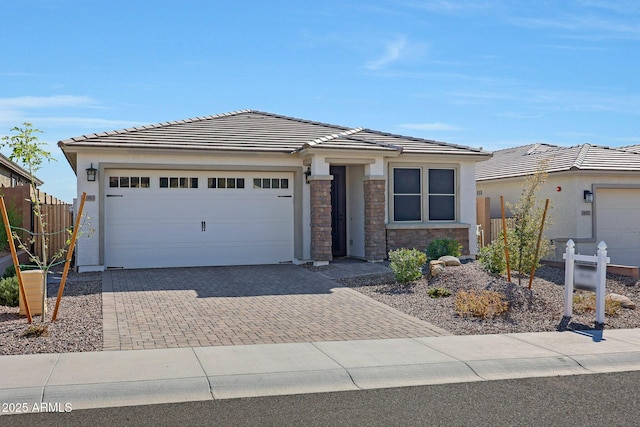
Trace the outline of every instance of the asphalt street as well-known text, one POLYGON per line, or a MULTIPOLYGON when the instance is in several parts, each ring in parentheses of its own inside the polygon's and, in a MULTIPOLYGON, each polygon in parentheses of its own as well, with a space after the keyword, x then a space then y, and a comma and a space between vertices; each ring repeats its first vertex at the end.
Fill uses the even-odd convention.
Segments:
POLYGON ((636 426, 640 424, 640 371, 616 373, 520 379, 343 392, 221 400, 187 403, 77 410, 66 413, 43 413, 0 416, 0 425, 21 426, 45 425, 50 427, 80 425, 103 426, 153 425, 280 426, 403 426, 410 425, 465 426, 603 426, 636 426))

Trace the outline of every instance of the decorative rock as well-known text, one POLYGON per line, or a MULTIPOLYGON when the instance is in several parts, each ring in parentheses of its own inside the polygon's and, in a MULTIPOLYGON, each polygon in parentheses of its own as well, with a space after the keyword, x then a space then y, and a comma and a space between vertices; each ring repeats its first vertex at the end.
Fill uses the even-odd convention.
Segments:
POLYGON ((433 260, 429 262, 429 267, 430 275, 431 277, 435 277, 445 270, 445 263, 442 261, 437 260, 433 260))
POLYGON ((610 299, 608 300, 616 301, 620 303, 621 307, 629 309, 636 309, 636 305, 631 299, 626 296, 614 293, 610 293, 606 295, 605 299, 610 299))
POLYGON ((438 261, 442 261, 447 266, 460 266, 461 264, 460 260, 456 257, 452 256, 443 256, 438 259, 438 261))

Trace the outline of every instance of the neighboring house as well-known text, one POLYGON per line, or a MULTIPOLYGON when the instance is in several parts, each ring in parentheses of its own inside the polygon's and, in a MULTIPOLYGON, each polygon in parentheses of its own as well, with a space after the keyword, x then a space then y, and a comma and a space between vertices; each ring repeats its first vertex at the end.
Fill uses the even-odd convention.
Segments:
POLYGON ((525 184, 525 179, 536 171, 541 160, 547 159, 549 163, 546 169, 549 174, 546 182, 537 196, 540 203, 549 197, 552 207, 550 214, 553 221, 544 234, 555 243, 555 253, 551 258, 561 260, 568 238, 576 242, 576 252, 589 255, 595 254, 599 241, 605 241, 612 264, 640 266, 640 153, 640 146, 613 148, 586 144, 570 147, 562 147, 545 144, 533 144, 494 152, 490 160, 477 164, 476 179, 478 195, 491 198, 491 218, 501 217, 500 196, 504 196, 505 201, 516 203, 525 184))
MULTIPOLYGON (((0 153, 0 195, 3 197, 12 226, 23 229, 20 233, 23 243, 30 245, 30 250, 34 255, 42 256, 42 250, 39 220, 34 216, 32 200, 39 199, 43 215, 50 231, 62 231, 70 227, 72 223, 72 217, 69 204, 62 201, 37 189, 33 190, 30 185, 31 180, 30 173, 0 153), (30 244, 26 243, 33 239, 30 244)), ((52 233, 48 238, 47 248, 50 253, 54 253, 64 247, 68 236, 64 233, 52 233)), ((45 183, 34 176, 35 185, 39 187, 45 183)), ((25 255, 25 258, 20 260, 26 263, 29 257, 25 255)), ((6 239, 4 244, 8 245, 6 239)))
MULTIPOLYGON (((0 153, 0 187, 11 188, 23 185, 30 185, 30 176, 28 172, 5 156, 0 153)), ((44 183, 35 177, 36 185, 39 186, 44 183)))
POLYGON ((138 268, 278 263, 283 262, 326 264, 335 257, 354 257, 376 262, 385 259, 389 250, 401 247, 424 248, 433 238, 453 238, 463 244, 465 255, 476 255, 475 164, 491 155, 478 149, 358 128, 349 128, 255 111, 248 110, 89 135, 62 141, 58 143, 76 174, 78 195, 88 193, 85 209, 95 233, 79 239, 77 258, 79 272, 109 268, 138 268), (85 169, 97 168, 97 179, 89 182, 85 169))

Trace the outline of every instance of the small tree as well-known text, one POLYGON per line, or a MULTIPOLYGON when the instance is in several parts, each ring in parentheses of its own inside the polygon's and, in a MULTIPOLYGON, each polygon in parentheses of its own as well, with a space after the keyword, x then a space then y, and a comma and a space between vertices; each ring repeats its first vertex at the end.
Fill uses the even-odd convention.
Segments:
POLYGON ((44 316, 46 300, 46 278, 49 268, 67 252, 64 248, 52 255, 47 254, 48 244, 46 219, 42 211, 42 204, 37 194, 38 181, 35 175, 45 161, 49 162, 54 159, 49 151, 42 148, 46 143, 40 142, 36 134, 43 132, 38 129, 34 129, 31 124, 25 122, 22 127, 13 127, 11 131, 17 134, 2 137, 2 147, 8 147, 12 150, 9 159, 18 163, 29 173, 30 185, 30 200, 32 204, 34 216, 39 224, 42 235, 40 240, 41 248, 41 257, 30 251, 30 246, 37 240, 32 235, 27 242, 23 242, 20 236, 14 232, 13 237, 18 243, 19 248, 26 251, 31 262, 37 265, 39 269, 44 270, 44 277, 42 287, 43 296, 41 321, 44 321, 44 316))
MULTIPOLYGON (((514 213, 514 227, 507 230, 507 236, 510 258, 515 269, 519 272, 518 282, 520 286, 522 274, 527 274, 535 268, 540 267, 540 259, 549 253, 552 249, 551 242, 546 239, 541 239, 539 253, 536 255, 536 246, 545 208, 537 203, 536 193, 544 183, 548 175, 546 171, 548 159, 540 162, 535 173, 528 177, 518 202, 514 205, 507 203, 507 208, 514 213)), ((547 216, 544 224, 549 224, 550 220, 547 216)))

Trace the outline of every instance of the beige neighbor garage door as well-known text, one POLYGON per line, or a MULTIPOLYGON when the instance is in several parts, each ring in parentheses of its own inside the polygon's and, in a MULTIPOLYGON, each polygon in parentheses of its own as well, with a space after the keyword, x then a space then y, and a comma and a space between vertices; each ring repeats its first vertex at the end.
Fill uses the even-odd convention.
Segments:
POLYGON ((293 261, 293 174, 286 172, 172 171, 126 170, 108 169, 106 173, 105 194, 105 262, 106 268, 139 268, 265 264, 293 261))
POLYGON ((640 189, 596 189, 595 199, 596 219, 596 237, 598 242, 603 241, 607 244, 611 263, 623 265, 640 265, 640 189))

